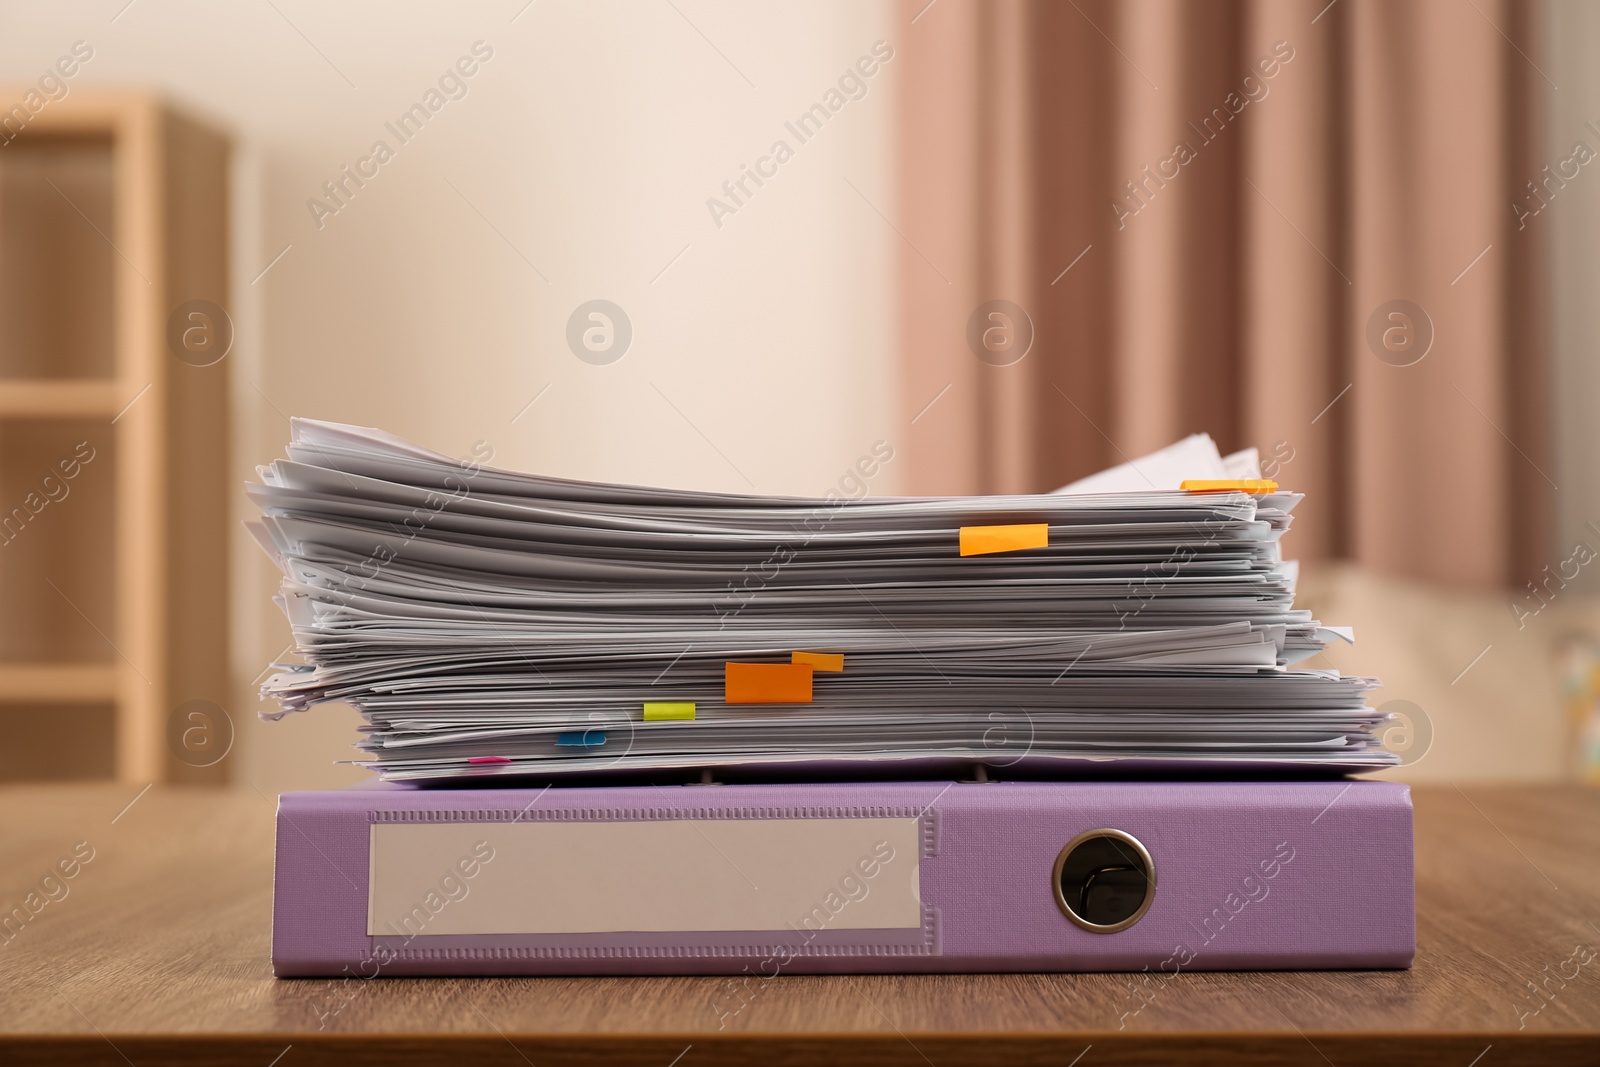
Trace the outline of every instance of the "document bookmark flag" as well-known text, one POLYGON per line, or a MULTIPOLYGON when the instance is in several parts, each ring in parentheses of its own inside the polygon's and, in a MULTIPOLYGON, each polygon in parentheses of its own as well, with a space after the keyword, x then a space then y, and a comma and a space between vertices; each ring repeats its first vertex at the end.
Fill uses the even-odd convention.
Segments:
POLYGON ((695 720, 696 716, 696 705, 692 702, 645 702, 643 706, 643 721, 695 720))
POLYGON ((792 664, 809 664, 815 672, 834 673, 842 673, 844 669, 844 656, 840 654, 794 651, 792 655, 792 664))
POLYGON ((1191 479, 1181 482, 1180 489, 1189 492, 1213 492, 1236 491, 1259 495, 1276 492, 1278 488, 1278 482, 1268 479, 1191 479))
POLYGON ((1047 547, 1048 543, 1048 523, 1032 524, 979 526, 965 526, 960 528, 960 556, 1000 553, 1047 547))
POLYGON ((812 703, 812 668, 811 664, 743 663, 728 662, 725 666, 725 702, 729 704, 777 704, 812 703))

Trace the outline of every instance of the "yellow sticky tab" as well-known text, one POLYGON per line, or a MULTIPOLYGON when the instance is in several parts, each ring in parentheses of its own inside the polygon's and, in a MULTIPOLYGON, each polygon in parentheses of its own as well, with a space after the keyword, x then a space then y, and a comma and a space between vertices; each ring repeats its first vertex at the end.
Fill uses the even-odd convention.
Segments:
POLYGON ((844 672, 844 656, 840 654, 835 654, 799 651, 794 651, 792 655, 791 663, 796 664, 809 664, 815 672, 835 673, 844 672))
POLYGON ((979 526, 965 526, 960 528, 960 555, 965 556, 1008 552, 1047 547, 1048 541, 1048 524, 1034 524, 979 526))
POLYGON ((1267 479, 1214 480, 1193 479, 1183 481, 1180 485, 1180 489, 1190 492, 1209 492, 1238 491, 1257 495, 1275 492, 1278 488, 1278 482, 1267 479))
POLYGON ((643 721, 695 720, 696 716, 696 705, 692 702, 645 702, 643 706, 643 721))

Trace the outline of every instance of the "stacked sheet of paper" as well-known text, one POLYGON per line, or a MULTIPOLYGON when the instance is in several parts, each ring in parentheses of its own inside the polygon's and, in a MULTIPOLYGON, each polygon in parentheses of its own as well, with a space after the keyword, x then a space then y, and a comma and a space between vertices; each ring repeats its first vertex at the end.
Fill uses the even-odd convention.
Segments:
MULTIPOLYGON (((1182 492, 1164 472, 1122 471, 1154 488, 1013 496, 849 500, 744 496, 571 481, 517 473, 433 453, 378 431, 296 419, 287 458, 263 469, 251 492, 264 515, 255 532, 284 572, 281 599, 302 664, 280 664, 263 688, 286 712, 346 700, 365 717, 360 760, 392 780, 729 767, 877 770, 951 761, 1065 774, 1112 762, 1117 768, 1351 772, 1394 764, 1372 735, 1384 716, 1365 704, 1376 681, 1300 666, 1341 633, 1293 608, 1294 570, 1278 549, 1299 495, 1273 491, 1182 492)), ((1241 474, 1232 456, 1221 472, 1241 474)))

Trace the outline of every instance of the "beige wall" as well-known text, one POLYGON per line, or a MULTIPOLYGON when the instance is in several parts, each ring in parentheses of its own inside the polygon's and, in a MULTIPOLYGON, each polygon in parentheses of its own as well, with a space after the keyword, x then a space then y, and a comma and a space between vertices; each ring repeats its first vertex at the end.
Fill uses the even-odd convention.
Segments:
MULTIPOLYGON (((99 5, 32 5, 8 9, 0 39, 0 81, 29 81, 80 38, 96 50, 72 85, 156 85, 235 135, 235 459, 240 482, 283 449, 291 413, 381 426, 455 455, 486 439, 502 464, 561 475, 703 488, 822 494, 879 438, 894 442, 903 422, 893 390, 892 230, 865 200, 893 218, 888 146, 896 70, 892 60, 806 145, 783 130, 880 38, 899 46, 886 3, 562 2, 449 4, 218 4, 181 0, 143 0, 122 12, 112 0, 99 5), (305 203, 380 138, 399 144, 385 128, 480 39, 494 51, 453 99, 319 230, 305 203), (576 304, 599 297, 622 305, 635 327, 630 351, 609 367, 583 364, 565 346, 565 322, 576 304), (705 201, 783 136, 797 151, 773 179, 717 228, 705 201), (291 248, 257 283, 250 282, 287 245, 291 248)), ((235 775, 266 792, 344 782, 360 775, 330 762, 350 756, 356 716, 341 708, 260 724, 252 679, 287 640, 287 625, 269 602, 276 575, 242 535, 235 546, 235 775)), ((899 474, 891 462, 872 489, 893 492, 899 474)))
MULTIPOLYGON (((382 426, 452 454, 487 439, 502 464, 562 475, 731 490, 822 493, 879 438, 901 447, 908 417, 895 388, 893 266, 900 239, 877 211, 898 219, 890 172, 896 60, 719 229, 705 201, 788 132, 784 129, 880 38, 903 53, 919 40, 887 2, 741 4, 726 0, 567 2, 444 4, 211 4, 187 0, 96 3, 8 9, 0 37, 0 82, 29 81, 80 38, 96 50, 72 85, 155 85, 233 132, 238 147, 234 187, 234 461, 240 483, 283 449, 289 413, 382 426), (320 230, 306 202, 372 145, 478 39, 495 52, 453 100, 320 230), (630 352, 612 366, 585 365, 565 347, 564 324, 576 304, 600 296, 625 307, 636 331, 630 352)), ((1330 653, 1340 667, 1389 681, 1379 700, 1412 700, 1436 721, 1434 750, 1399 776, 1419 780, 1563 777, 1574 772, 1556 670, 1562 635, 1600 616, 1576 600, 1534 638, 1501 634, 1512 617, 1499 596, 1461 603, 1431 591, 1338 571, 1308 576, 1307 594, 1328 622, 1357 624, 1362 644, 1330 653), (1497 648, 1458 680, 1464 658, 1492 641, 1497 648)), ((356 715, 334 707, 268 724, 256 720, 255 678, 287 640, 287 626, 270 602, 277 575, 240 532, 234 545, 235 777, 266 792, 347 782, 356 715)), ((1561 394, 1563 531, 1600 516, 1594 452, 1592 310, 1595 187, 1556 205, 1552 279, 1561 394)), ((1596 24, 1575 4, 1556 4, 1551 63, 1559 84, 1551 137, 1600 113, 1587 63, 1596 24)), ((905 468, 890 462, 872 492, 897 492, 905 468)))
MULTIPOLYGON (((1560 487, 1552 563, 1567 557, 1577 538, 1594 539, 1585 524, 1600 521, 1600 421, 1594 418, 1595 401, 1600 395, 1600 308, 1594 297, 1600 282, 1600 180, 1586 167, 1531 224, 1545 224, 1551 261, 1548 269, 1557 461, 1553 475, 1560 487)), ((1545 135, 1548 162, 1566 159, 1579 141, 1600 152, 1600 138, 1588 124, 1600 125, 1600 68, 1594 61, 1600 46, 1600 7, 1586 0, 1553 0, 1547 22, 1547 70, 1561 91, 1550 93, 1545 135)), ((1600 592, 1600 578, 1587 571, 1573 584, 1587 593, 1600 592)))

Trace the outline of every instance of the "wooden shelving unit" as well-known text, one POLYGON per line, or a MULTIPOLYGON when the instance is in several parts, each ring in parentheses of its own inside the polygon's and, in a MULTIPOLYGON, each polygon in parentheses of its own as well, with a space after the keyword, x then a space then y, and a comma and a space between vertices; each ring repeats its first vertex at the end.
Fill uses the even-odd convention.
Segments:
MULTIPOLYGON (((228 358, 202 367, 173 353, 168 341, 168 317, 191 300, 227 304, 227 139, 148 94, 75 90, 0 134, 0 724, 0 780, 113 777, 129 783, 218 780, 226 764, 196 767, 168 742, 169 718, 188 700, 227 705, 228 358)), ((0 99, 23 100, 28 87, 0 88, 0 99)))
POLYGON ((58 417, 111 418, 119 410, 116 384, 110 380, 62 381, 16 379, 0 381, 0 417, 58 417))
POLYGON ((116 700, 119 680, 117 671, 112 664, 85 663, 81 664, 0 664, 0 691, 10 703, 45 704, 110 703, 116 700))

